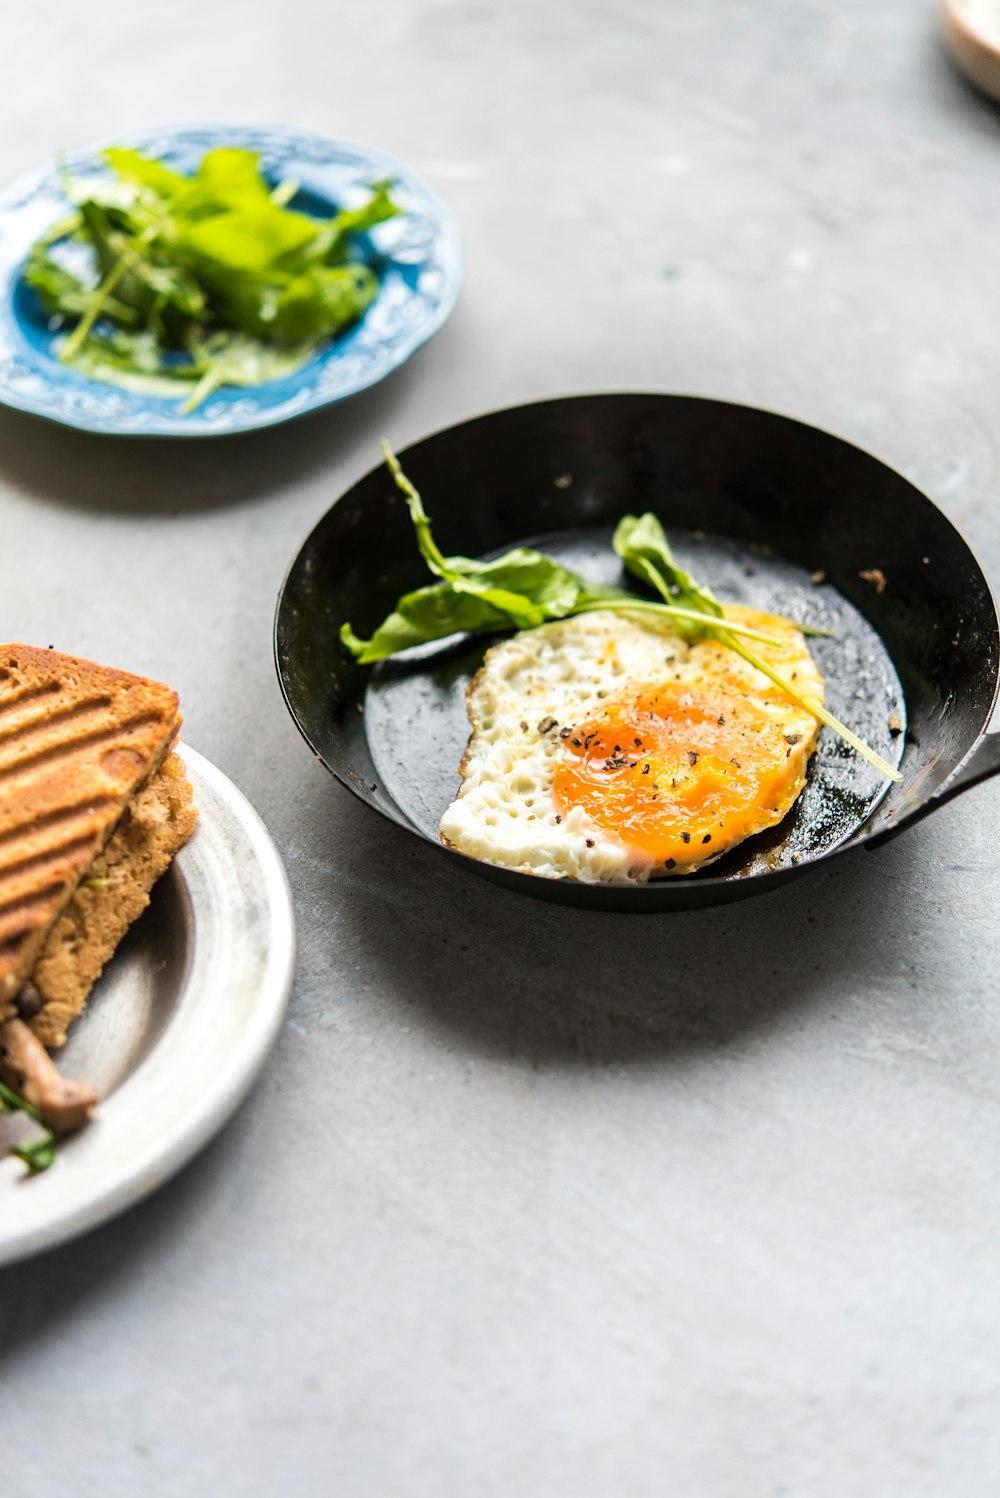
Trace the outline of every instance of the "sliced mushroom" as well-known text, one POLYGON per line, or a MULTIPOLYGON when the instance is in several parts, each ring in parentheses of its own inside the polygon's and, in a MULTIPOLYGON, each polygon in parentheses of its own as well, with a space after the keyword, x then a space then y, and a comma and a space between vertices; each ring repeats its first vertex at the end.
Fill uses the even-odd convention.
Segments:
POLYGON ((87 1083, 63 1079, 48 1053, 22 1020, 15 1018, 0 1024, 0 1076, 27 1102, 36 1109, 44 1123, 58 1134, 72 1133, 88 1122, 98 1101, 97 1091, 87 1083))

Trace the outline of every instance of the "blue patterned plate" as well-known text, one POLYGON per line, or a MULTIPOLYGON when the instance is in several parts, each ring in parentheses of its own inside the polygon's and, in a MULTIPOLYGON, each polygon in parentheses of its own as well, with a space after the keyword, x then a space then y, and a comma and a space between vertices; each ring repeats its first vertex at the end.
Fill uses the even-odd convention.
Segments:
MULTIPOLYGON (((370 261, 381 279, 380 292, 361 321, 292 375, 252 388, 221 388, 191 413, 181 414, 179 399, 135 393, 93 380, 60 362, 52 349, 55 336, 34 293, 21 282, 21 269, 33 241, 68 211, 56 165, 0 193, 0 403, 81 429, 119 435, 190 436, 229 434, 283 422, 367 388, 396 369, 443 324, 456 301, 462 270, 461 240, 455 220, 415 175, 394 160, 370 148, 332 141, 292 128, 257 126, 202 126, 168 129, 125 142, 187 174, 195 171, 208 148, 230 144, 259 152, 267 179, 293 179, 301 185, 296 204, 321 216, 364 199, 368 182, 390 176, 404 215, 377 226, 369 236, 370 261)), ((72 176, 86 178, 106 173, 98 149, 70 157, 66 164, 72 176)))

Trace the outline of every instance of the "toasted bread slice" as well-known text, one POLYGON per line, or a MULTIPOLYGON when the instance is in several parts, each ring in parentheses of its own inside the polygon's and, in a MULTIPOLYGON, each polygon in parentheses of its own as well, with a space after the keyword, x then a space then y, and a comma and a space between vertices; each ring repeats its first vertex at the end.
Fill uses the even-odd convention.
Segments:
POLYGON ((151 889, 194 830, 197 817, 183 763, 173 752, 130 801, 115 832, 98 855, 50 929, 29 977, 41 1009, 28 1017, 31 1030, 44 1045, 55 1048, 65 1042, 67 1025, 82 1011, 93 984, 128 929, 148 905, 151 889))
POLYGON ((14 1012, 14 999, 29 977, 53 926, 116 829, 131 799, 156 771, 175 738, 180 721, 177 693, 159 683, 52 651, 24 645, 0 645, 0 1020, 14 1012))

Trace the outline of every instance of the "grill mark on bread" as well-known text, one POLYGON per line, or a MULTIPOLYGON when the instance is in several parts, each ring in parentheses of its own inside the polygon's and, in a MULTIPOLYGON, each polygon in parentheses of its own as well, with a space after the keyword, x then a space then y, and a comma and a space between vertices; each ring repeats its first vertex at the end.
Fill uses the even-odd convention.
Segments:
POLYGON ((112 700, 106 696, 97 696, 48 713, 44 713, 23 723, 4 729, 0 728, 0 747, 13 741, 26 740, 48 730, 64 726, 112 708, 112 700))
POLYGON ((50 881, 46 887, 0 905, 0 941, 7 943, 16 941, 16 932, 10 929, 12 922, 16 925, 19 921, 18 931, 24 929, 24 918, 33 912, 46 908, 61 891, 63 884, 62 880, 50 881))
MULTIPOLYGON (((26 704, 61 692, 62 688, 56 679, 42 684, 13 691, 0 702, 0 718, 7 716, 26 704)), ((8 680, 11 674, 6 671, 0 671, 0 680, 8 680)))
POLYGON ((0 867, 0 890, 6 882, 11 882, 31 871, 39 876, 48 864, 64 864, 68 861, 85 854, 88 864, 92 856, 94 839, 93 833, 89 831, 74 838, 69 838, 48 848, 41 849, 18 859, 5 867, 0 867))
POLYGON ((101 816, 115 805, 115 798, 108 796, 96 796, 88 800, 32 817, 29 823, 20 823, 5 831, 0 832, 0 854, 5 844, 23 841, 27 836, 49 831, 54 828, 59 828, 81 818, 91 819, 101 816))
POLYGON ((193 829, 195 816, 183 765, 176 756, 170 756, 156 776, 134 798, 114 835, 89 870, 99 882, 93 889, 79 890, 56 921, 32 967, 31 979, 42 1000, 42 1011, 30 1020, 31 1030, 47 1045, 62 1045, 67 1026, 83 1005, 91 985, 131 922, 147 904, 151 886, 193 829))
POLYGON ((0 766, 0 781, 8 781, 43 765, 48 766, 103 743, 109 743, 148 728, 163 727, 164 717, 157 713, 146 713, 126 720, 120 724, 76 736, 0 766))

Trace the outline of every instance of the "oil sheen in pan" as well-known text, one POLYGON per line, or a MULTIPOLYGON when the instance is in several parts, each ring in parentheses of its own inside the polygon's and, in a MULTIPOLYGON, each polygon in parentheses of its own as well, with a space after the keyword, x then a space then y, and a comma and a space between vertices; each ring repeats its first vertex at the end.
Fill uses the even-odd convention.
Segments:
MULTIPOLYGON (((721 599, 784 615, 831 634, 809 639, 809 647, 825 677, 827 708, 895 767, 901 760, 905 733, 905 705, 901 684, 887 651, 872 626, 832 586, 814 583, 805 570, 718 537, 671 531, 670 539, 679 563, 711 587, 721 599)), ((491 641, 464 636, 383 662, 373 670, 365 700, 367 735, 376 767, 386 791, 418 830, 437 841, 439 820, 458 789, 458 767, 470 733, 464 691, 491 641)), ((778 826, 746 842, 704 872, 714 877, 739 878, 773 869, 832 850, 854 834, 886 793, 889 783, 828 729, 824 729, 810 767, 806 786, 791 813, 778 826)), ((591 580, 628 586, 611 546, 610 529, 563 532, 526 541, 591 580)))

